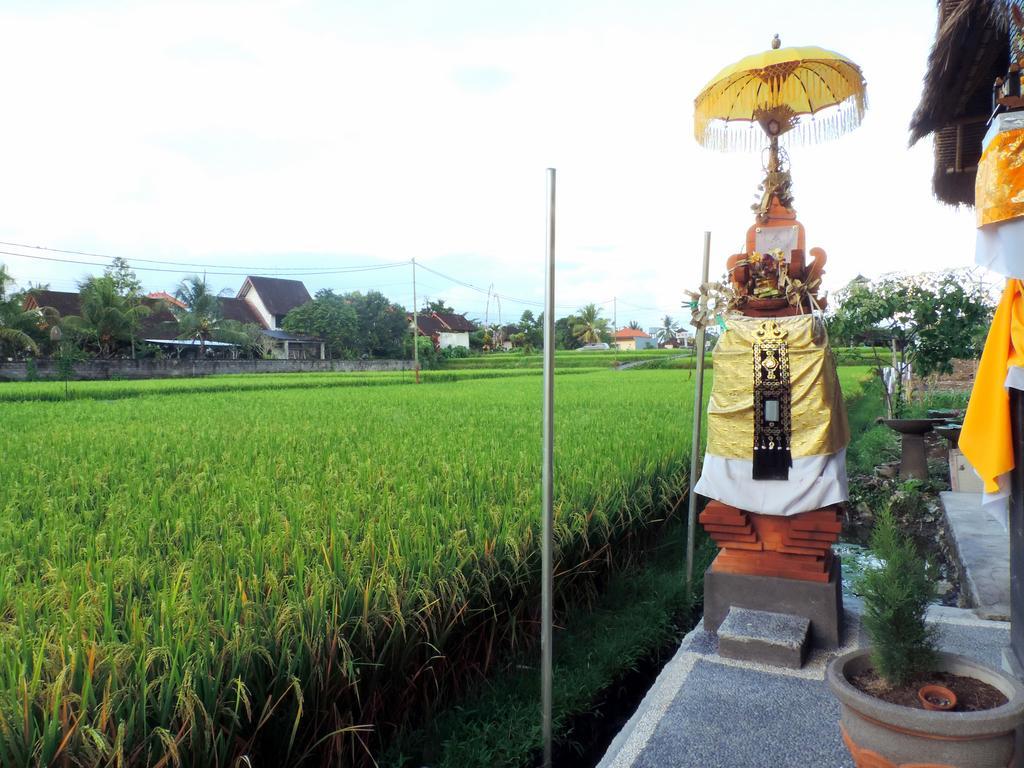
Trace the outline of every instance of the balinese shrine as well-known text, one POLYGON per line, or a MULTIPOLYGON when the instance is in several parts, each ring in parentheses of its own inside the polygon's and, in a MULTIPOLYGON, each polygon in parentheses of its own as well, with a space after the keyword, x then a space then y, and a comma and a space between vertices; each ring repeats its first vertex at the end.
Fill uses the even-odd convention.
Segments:
POLYGON ((697 324, 717 323, 723 327, 713 354, 714 380, 708 408, 706 453, 695 491, 710 500, 699 520, 720 550, 705 575, 705 629, 719 633, 720 654, 800 667, 810 646, 835 647, 840 643, 842 616, 841 567, 831 548, 841 532, 841 513, 848 496, 845 457, 849 433, 844 403, 822 314, 826 301, 820 287, 827 256, 822 248, 807 249, 807 233, 795 210, 787 154, 782 145, 831 138, 858 126, 865 110, 865 84, 859 67, 837 53, 814 47, 782 48, 777 35, 770 50, 741 60, 716 76, 696 99, 695 133, 700 144, 717 149, 763 148, 765 178, 740 252, 727 259, 728 278, 702 286, 693 320, 697 324))

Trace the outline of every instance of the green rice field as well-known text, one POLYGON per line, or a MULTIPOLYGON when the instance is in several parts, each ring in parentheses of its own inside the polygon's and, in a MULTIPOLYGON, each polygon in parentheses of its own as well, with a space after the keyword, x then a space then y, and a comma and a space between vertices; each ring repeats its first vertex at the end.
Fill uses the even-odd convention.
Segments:
MULTIPOLYGON (((436 703, 456 696, 538 635, 541 377, 535 372, 439 371, 426 386, 409 386, 409 374, 303 374, 130 382, 73 382, 74 399, 63 401, 63 383, 0 384, 0 761, 3 765, 194 766, 364 764, 388 735, 422 719, 436 703)), ((586 603, 594 594, 604 573, 642 548, 677 510, 686 490, 693 379, 690 370, 585 370, 556 381, 556 579, 559 605, 586 603)), ((848 366, 839 370, 848 398, 857 392, 868 371, 848 366)))

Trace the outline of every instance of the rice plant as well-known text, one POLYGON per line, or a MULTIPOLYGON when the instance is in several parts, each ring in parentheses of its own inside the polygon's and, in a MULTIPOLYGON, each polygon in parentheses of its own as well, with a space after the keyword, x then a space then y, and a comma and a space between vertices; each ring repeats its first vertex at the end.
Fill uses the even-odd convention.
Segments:
MULTIPOLYGON (((14 766, 236 766, 244 756, 252 766, 362 764, 384 740, 481 678, 508 652, 534 642, 539 599, 540 382, 536 375, 456 379, 436 386, 290 386, 267 377, 240 377, 210 391, 179 391, 191 382, 110 382, 135 396, 0 403, 0 764, 14 766)), ((685 492, 691 382, 681 371, 603 371, 559 378, 557 385, 556 559, 559 602, 577 604, 593 595, 601 574, 655 533, 685 492)))

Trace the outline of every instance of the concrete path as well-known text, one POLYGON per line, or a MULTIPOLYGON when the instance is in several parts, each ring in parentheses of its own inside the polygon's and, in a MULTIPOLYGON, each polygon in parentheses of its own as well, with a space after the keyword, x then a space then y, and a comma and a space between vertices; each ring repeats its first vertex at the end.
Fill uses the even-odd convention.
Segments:
MULTIPOLYGON (((824 682, 825 667, 835 653, 814 652, 801 670, 788 670, 718 657, 716 636, 704 631, 702 623, 686 637, 672 661, 666 666, 630 721, 613 742, 598 768, 803 768, 807 766, 852 768, 853 762, 842 743, 838 728, 839 708, 824 682)), ((1009 624, 978 619, 971 611, 935 606, 928 617, 939 626, 942 649, 969 656, 1000 668, 1002 647, 1009 643, 1009 624)), ((863 645, 858 602, 848 600, 844 652, 863 645)))
POLYGON ((674 355, 666 357, 655 358, 619 364, 613 369, 618 370, 626 370, 641 366, 647 365, 656 360, 672 360, 691 357, 693 355, 674 355))
POLYGON ((960 562, 963 587, 974 611, 980 618, 1004 621, 1010 621, 1009 535, 1002 524, 980 508, 980 494, 972 493, 942 492, 941 500, 956 556, 960 562))

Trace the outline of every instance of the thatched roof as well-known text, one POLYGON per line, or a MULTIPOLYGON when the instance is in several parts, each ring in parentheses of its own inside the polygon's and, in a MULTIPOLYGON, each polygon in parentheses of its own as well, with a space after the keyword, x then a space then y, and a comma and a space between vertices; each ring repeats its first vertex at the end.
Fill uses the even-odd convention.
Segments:
POLYGON ((921 101, 910 124, 911 144, 930 134, 934 134, 935 164, 932 189, 939 199, 952 205, 973 204, 975 175, 981 152, 981 144, 992 109, 992 89, 995 78, 1006 73, 1009 53, 1009 12, 1006 0, 939 0, 938 28, 935 42, 929 57, 921 101))

